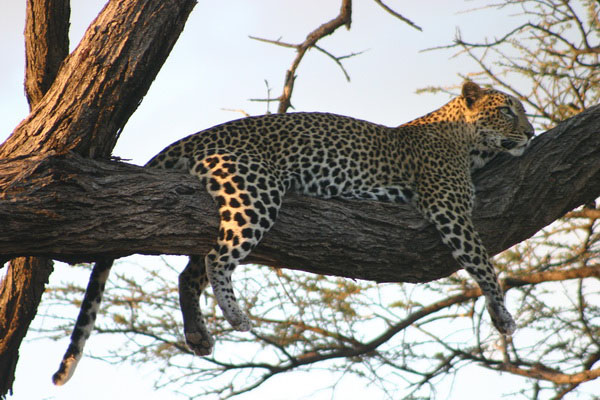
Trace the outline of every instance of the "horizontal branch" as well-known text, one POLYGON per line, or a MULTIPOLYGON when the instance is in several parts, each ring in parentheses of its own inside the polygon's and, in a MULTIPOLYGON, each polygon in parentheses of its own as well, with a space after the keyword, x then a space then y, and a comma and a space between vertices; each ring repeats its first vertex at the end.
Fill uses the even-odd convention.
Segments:
POLYGON ((592 380, 600 377, 600 368, 582 371, 577 373, 570 374, 545 368, 541 366, 533 366, 529 368, 525 368, 511 364, 503 364, 498 366, 497 370, 509 372, 513 374, 535 379, 549 381, 557 385, 572 384, 578 384, 592 380))
MULTIPOLYGON (((217 230, 217 212, 212 200, 194 177, 174 171, 152 170, 122 163, 90 160, 73 155, 24 157, 0 161, 0 220, 4 229, 0 230, 0 253, 4 258, 31 255, 71 261, 91 260, 100 256, 120 257, 132 254, 205 254, 214 243, 217 230)), ((279 221, 246 261, 268 265, 287 267, 317 273, 380 281, 424 282, 449 275, 457 269, 448 250, 442 244, 434 228, 428 224, 409 206, 367 201, 326 200, 293 195, 285 197, 279 221)), ((495 254, 529 237, 540 229, 579 205, 590 203, 600 195, 600 107, 596 106, 564 122, 552 130, 538 137, 521 158, 499 157, 474 176, 477 189, 474 221, 490 253, 495 254)))

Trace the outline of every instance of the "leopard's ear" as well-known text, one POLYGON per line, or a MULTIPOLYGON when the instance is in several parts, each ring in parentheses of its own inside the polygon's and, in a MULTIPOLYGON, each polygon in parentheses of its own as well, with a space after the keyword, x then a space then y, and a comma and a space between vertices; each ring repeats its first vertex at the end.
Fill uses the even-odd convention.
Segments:
POLYGON ((462 91, 462 96, 465 100, 467 106, 470 110, 478 99, 482 97, 484 91, 480 86, 475 83, 471 81, 467 81, 463 84, 462 91))

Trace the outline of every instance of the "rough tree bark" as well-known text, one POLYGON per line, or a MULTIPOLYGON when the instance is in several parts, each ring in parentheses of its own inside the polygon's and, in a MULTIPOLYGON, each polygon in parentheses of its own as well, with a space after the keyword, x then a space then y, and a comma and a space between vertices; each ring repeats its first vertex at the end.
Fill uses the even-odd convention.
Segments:
POLYGON ((28 1, 26 11, 25 41, 26 59, 26 65, 25 90, 29 105, 32 108, 39 103, 54 81, 61 64, 68 55, 69 43, 68 33, 69 29, 70 9, 69 0, 47 0, 43 1, 28 1))
POLYGON ((108 158, 123 127, 146 93, 180 33, 189 13, 196 2, 189 0, 163 2, 155 1, 140 1, 130 2, 113 0, 109 2, 87 30, 80 44, 67 58, 49 91, 0 148, 0 158, 55 151, 59 153, 70 151, 92 158, 108 158))
MULTIPOLYGON (((12 256, 24 254, 48 256, 69 261, 89 260, 99 256, 118 257, 134 253, 153 254, 204 254, 214 242, 216 235, 216 210, 211 198, 201 189, 196 179, 186 174, 145 169, 120 163, 85 160, 72 156, 23 158, 1 164, 8 173, 0 184, 4 196, 0 201, 0 218, 7 220, 8 232, 0 234, 0 254, 12 256)), ((423 221, 411 207, 374 202, 323 200, 297 196, 286 196, 278 222, 247 260, 268 265, 289 267, 317 273, 380 281, 425 282, 451 274, 457 269, 448 250, 442 245, 434 228, 423 221)), ((596 106, 563 123, 535 139, 530 149, 521 158, 500 157, 476 175, 477 199, 474 214, 475 223, 489 251, 494 254, 524 239, 577 206, 595 200, 600 193, 600 106, 596 106)))
MULTIPOLYGON (((37 308, 49 277, 53 270, 53 263, 51 259, 41 257, 22 257, 12 259, 5 278, 0 287, 0 378, 0 396, 12 390, 16 365, 18 360, 20 344, 37 312, 37 308), (21 323, 13 323, 13 321, 24 321, 21 323)), ((30 109, 37 105, 48 90, 57 75, 61 64, 68 54, 69 41, 68 37, 70 9, 68 0, 47 0, 43 1, 28 1, 26 8, 25 39, 26 57, 25 90, 30 109)))
MULTIPOLYGON (((32 111, 0 148, 0 159, 16 157, 72 152, 84 156, 98 158, 109 157, 121 130, 144 96, 180 34, 187 18, 195 4, 194 0, 174 0, 166 2, 159 0, 135 1, 116 0, 110 1, 89 28, 77 49, 62 63, 68 45, 67 41, 69 6, 68 1, 30 0, 28 4, 26 33, 27 65, 26 87, 32 111)), ((35 313, 46 281, 52 269, 51 261, 39 259, 23 259, 11 262, 10 270, 0 289, 0 397, 5 396, 12 388, 20 344, 35 313)), ((0 167, 0 177, 8 172, 0 167)))

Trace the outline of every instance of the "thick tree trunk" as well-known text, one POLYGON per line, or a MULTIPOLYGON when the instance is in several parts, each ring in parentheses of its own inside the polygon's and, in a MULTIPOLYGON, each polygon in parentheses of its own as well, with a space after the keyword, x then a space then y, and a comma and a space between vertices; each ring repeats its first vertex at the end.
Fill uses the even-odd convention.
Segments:
MULTIPOLYGON (((51 259, 41 257, 22 257, 11 260, 6 277, 0 285, 0 378, 0 397, 12 391, 20 345, 35 315, 50 274, 53 270, 53 263, 51 259)), ((62 63, 68 54, 69 42, 68 35, 70 11, 69 0, 33 0, 27 2, 26 13, 25 36, 26 59, 25 92, 31 109, 39 103, 53 82, 62 63)))
POLYGON ((0 398, 11 390, 15 375, 15 370, 18 359, 20 345, 28 330, 30 323, 36 314, 39 303, 49 276, 53 269, 52 261, 45 258, 32 257, 12 259, 7 275, 0 286, 0 307, 2 315, 0 321, 0 398))
MULTIPOLYGON (((143 0, 138 1, 110 0, 89 28, 77 49, 62 63, 68 51, 69 0, 29 0, 27 4, 26 45, 27 55, 26 90, 32 111, 0 148, 0 159, 31 155, 42 156, 50 154, 73 152, 87 157, 108 158, 121 130, 144 96, 180 34, 187 18, 195 4, 194 0, 143 0)), ((52 262, 47 259, 26 258, 12 261, 7 278, 2 281, 0 289, 0 399, 11 390, 20 344, 37 309, 45 283, 52 270, 52 262)), ((5 232, 6 223, 0 217, 0 226, 5 232)), ((0 177, 9 172, 0 167, 0 177)))
MULTIPOLYGON (((153 254, 204 254, 215 241, 217 220, 215 206, 195 178, 185 174, 160 170, 149 170, 115 162, 99 162, 70 156, 24 158, 6 162, 0 167, 8 172, 0 187, 4 196, 0 202, 0 219, 7 221, 8 230, 0 233, 0 255, 40 255, 72 261, 93 259, 98 256, 120 257, 134 253, 153 254)), ((323 200, 299 196, 286 196, 278 222, 247 261, 299 269, 311 272, 379 281, 424 282, 448 275, 456 270, 456 265, 432 226, 428 225, 410 207, 376 202, 323 200)), ((575 207, 600 197, 600 106, 596 106, 563 123, 537 138, 524 156, 517 158, 502 156, 475 175, 477 198, 473 219, 490 253, 494 254, 526 238, 575 207)))

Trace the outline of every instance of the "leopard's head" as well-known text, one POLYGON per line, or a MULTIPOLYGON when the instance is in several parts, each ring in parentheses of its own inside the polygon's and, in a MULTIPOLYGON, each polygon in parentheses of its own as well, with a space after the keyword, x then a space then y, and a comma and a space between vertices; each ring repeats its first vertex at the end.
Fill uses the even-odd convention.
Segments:
POLYGON ((517 157, 522 154, 533 136, 535 130, 526 117, 524 108, 520 101, 512 96, 493 89, 484 89, 472 82, 466 82, 462 88, 462 96, 466 109, 466 117, 468 121, 474 124, 478 139, 478 149, 495 152, 506 152, 517 157))

